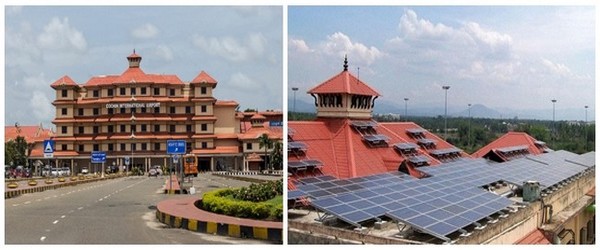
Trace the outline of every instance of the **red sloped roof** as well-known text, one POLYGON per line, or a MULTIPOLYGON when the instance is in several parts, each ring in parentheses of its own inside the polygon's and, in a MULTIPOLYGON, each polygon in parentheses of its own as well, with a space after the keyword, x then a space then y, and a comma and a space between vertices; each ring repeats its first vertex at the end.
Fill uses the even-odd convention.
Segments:
POLYGON ((255 114, 249 119, 254 120, 265 120, 266 118, 266 117, 258 113, 255 114))
POLYGON ((283 138, 283 129, 280 127, 269 127, 267 122, 267 127, 259 127, 249 128, 246 132, 238 134, 238 139, 243 140, 253 139, 257 139, 259 137, 263 134, 267 134, 270 139, 278 140, 282 140, 283 138))
POLYGON ((45 129, 40 126, 19 126, 18 129, 14 126, 5 126, 5 142, 16 139, 19 136, 23 137, 28 143, 37 142, 42 142, 47 139, 49 139, 55 135, 50 129, 45 129))
POLYGON ((139 55, 135 53, 135 50, 133 53, 126 57, 129 58, 139 58, 142 56, 139 56, 139 55))
POLYGON ((307 93, 313 94, 336 93, 356 94, 360 95, 377 96, 381 95, 375 90, 367 84, 361 81, 353 75, 348 71, 344 70, 344 71, 324 82, 309 90, 307 93))
POLYGON ((527 244, 531 245, 536 244, 551 244, 551 243, 545 236, 542 230, 538 229, 536 229, 531 232, 522 238, 515 242, 515 244, 523 245, 527 245, 527 244))
POLYGON ((535 143, 536 139, 526 133, 522 132, 509 132, 485 146, 480 149, 471 155, 474 158, 480 158, 482 157, 491 151, 496 149, 508 147, 512 147, 524 145, 527 145, 530 153, 534 155, 542 154, 543 150, 537 147, 535 143))
POLYGON ((211 85, 212 87, 216 87, 217 83, 218 82, 207 73, 205 71, 201 71, 190 83, 194 84, 195 83, 207 83, 211 85))
POLYGON ((239 103, 233 100, 217 100, 215 103, 216 106, 238 106, 239 104, 239 103))
POLYGON ((66 75, 60 78, 56 81, 50 85, 51 87, 56 88, 54 87, 65 86, 77 86, 77 84, 68 76, 66 75))

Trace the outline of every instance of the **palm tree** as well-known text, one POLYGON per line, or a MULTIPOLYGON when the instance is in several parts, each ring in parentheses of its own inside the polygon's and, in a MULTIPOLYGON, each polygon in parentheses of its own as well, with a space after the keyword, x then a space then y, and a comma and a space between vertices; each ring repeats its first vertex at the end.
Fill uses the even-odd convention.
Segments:
POLYGON ((259 141, 259 148, 265 148, 265 166, 264 168, 266 171, 267 167, 267 163, 268 151, 267 153, 268 148, 274 147, 273 146, 273 141, 267 136, 269 135, 265 133, 258 137, 259 141))
POLYGON ((276 141, 274 143, 272 152, 270 154, 271 164, 271 168, 274 169, 283 169, 283 155, 282 150, 283 152, 283 146, 282 142, 276 141))

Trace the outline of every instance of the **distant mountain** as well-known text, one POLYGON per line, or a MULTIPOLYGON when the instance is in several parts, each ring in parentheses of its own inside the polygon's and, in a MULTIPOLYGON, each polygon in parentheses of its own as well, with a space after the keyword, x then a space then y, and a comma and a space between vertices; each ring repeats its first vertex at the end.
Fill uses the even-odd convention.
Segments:
MULTIPOLYGON (((316 109, 313 102, 309 102, 304 100, 298 99, 296 99, 296 112, 311 113, 316 113, 316 109)), ((288 99, 288 107, 289 111, 293 111, 294 107, 294 102, 292 98, 288 99)))
MULTIPOLYGON (((505 118, 507 116, 498 111, 494 109, 488 108, 487 106, 479 104, 475 104, 471 106, 470 115, 471 117, 478 118, 492 118, 496 119, 505 118)), ((452 116, 459 117, 469 117, 469 110, 468 108, 460 112, 452 114, 452 116)))

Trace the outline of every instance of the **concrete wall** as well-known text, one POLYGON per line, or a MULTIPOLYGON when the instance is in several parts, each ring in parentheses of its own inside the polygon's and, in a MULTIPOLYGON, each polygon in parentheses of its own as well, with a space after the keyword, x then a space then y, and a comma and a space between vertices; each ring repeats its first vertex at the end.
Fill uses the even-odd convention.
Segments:
POLYGON ((421 244, 423 243, 407 240, 387 237, 377 236, 345 229, 330 227, 319 224, 312 224, 293 221, 288 221, 288 228, 292 229, 288 231, 288 243, 291 244, 421 244))

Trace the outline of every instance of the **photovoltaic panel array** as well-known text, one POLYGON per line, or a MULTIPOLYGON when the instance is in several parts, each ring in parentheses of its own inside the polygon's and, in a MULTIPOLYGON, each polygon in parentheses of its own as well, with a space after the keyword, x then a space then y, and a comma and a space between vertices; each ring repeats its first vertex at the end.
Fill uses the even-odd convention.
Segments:
POLYGON ((396 143, 398 144, 394 144, 394 147, 399 150, 404 151, 413 150, 418 148, 418 145, 417 145, 413 143, 396 143))
POLYGON ((302 142, 291 141, 293 142, 288 142, 288 150, 291 151, 305 151, 307 148, 306 144, 302 142))

